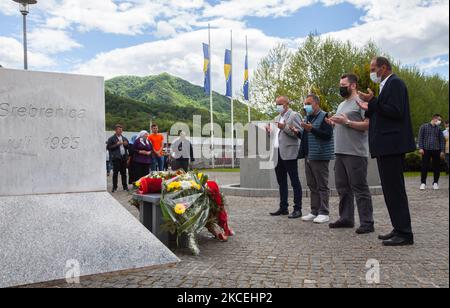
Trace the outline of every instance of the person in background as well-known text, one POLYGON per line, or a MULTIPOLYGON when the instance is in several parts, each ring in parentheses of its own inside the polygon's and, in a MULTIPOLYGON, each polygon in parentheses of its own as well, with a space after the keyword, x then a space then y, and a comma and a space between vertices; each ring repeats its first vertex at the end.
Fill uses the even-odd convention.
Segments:
POLYGON ((336 115, 329 120, 335 125, 335 151, 336 155, 335 174, 336 188, 339 194, 340 201, 339 206, 339 214, 340 218, 334 223, 330 224, 330 228, 334 229, 343 228, 354 228, 355 220, 355 199, 360 221, 360 226, 356 231, 357 234, 366 234, 374 232, 373 202, 367 179, 369 148, 368 132, 369 128, 369 119, 366 118, 365 113, 357 103, 361 100, 358 96, 358 77, 354 74, 346 74, 341 76, 340 85, 340 95, 344 100, 339 106, 336 115))
POLYGON ((161 134, 159 134, 159 130, 158 125, 154 124, 153 124, 151 128, 152 128, 152 133, 148 136, 148 140, 152 143, 153 148, 152 161, 152 171, 163 171, 164 167, 164 157, 163 152, 164 140, 164 136, 161 134))
POLYGON ((152 145, 150 141, 148 141, 148 137, 149 133, 144 130, 139 133, 137 138, 133 146, 134 155, 133 160, 135 176, 136 181, 135 182, 143 177, 148 175, 150 172, 150 167, 152 163, 152 155, 153 149, 152 145))
POLYGON ((109 178, 112 168, 112 163, 110 158, 111 156, 110 152, 107 148, 107 141, 106 144, 106 165, 107 175, 109 178))
POLYGON ((171 166, 170 151, 171 145, 166 143, 163 151, 164 157, 164 171, 168 171, 169 169, 170 164, 171 166))
POLYGON ((334 151, 333 128, 327 121, 327 114, 320 107, 320 99, 317 95, 311 94, 306 97, 304 105, 307 116, 306 122, 302 122, 303 134, 302 131, 292 126, 291 128, 302 141, 300 150, 299 159, 305 159, 305 167, 307 184, 311 192, 311 212, 309 215, 302 217, 302 220, 307 222, 312 221, 318 224, 328 223, 330 219, 329 216, 329 199, 330 195, 329 180, 329 165, 331 160, 334 160, 334 151))
POLYGON ((378 236, 384 246, 401 246, 414 245, 414 237, 404 175, 405 154, 416 150, 416 145, 413 133, 408 90, 405 82, 393 73, 393 68, 389 60, 384 57, 375 57, 370 64, 370 77, 373 82, 380 85, 379 97, 375 97, 374 92, 368 88, 368 93, 358 92, 362 101, 359 104, 362 109, 367 111, 365 116, 370 119, 369 136, 369 146, 372 157, 377 158, 377 162, 382 186, 386 205, 393 225, 393 230, 388 234, 378 236))
POLYGON ((172 143, 170 151, 173 163, 173 170, 178 170, 183 169, 186 173, 189 169, 189 167, 191 162, 195 161, 194 157, 193 148, 192 144, 187 137, 185 132, 180 130, 178 133, 179 137, 172 143))
POLYGON ((300 146, 300 141, 292 128, 304 130, 301 127, 301 116, 290 108, 290 102, 288 98, 284 96, 279 96, 276 101, 276 107, 279 114, 274 120, 275 124, 269 125, 266 128, 267 133, 274 135, 273 142, 274 153, 276 158, 275 167, 275 171, 279 187, 280 197, 279 209, 275 212, 269 214, 275 216, 288 215, 290 219, 297 219, 302 217, 302 188, 298 172, 298 157, 300 146), (289 209, 288 197, 289 193, 288 180, 288 174, 294 191, 294 211, 289 216, 289 209))
POLYGON ((138 180, 139 180, 136 175, 136 166, 134 162, 134 158, 135 154, 134 149, 134 145, 137 139, 138 139, 138 135, 133 135, 130 140, 129 153, 128 163, 127 164, 128 168, 129 184, 132 185, 138 180))
POLYGON ((445 159, 445 139, 440 127, 442 123, 442 116, 436 113, 432 118, 431 122, 423 125, 420 129, 419 134, 419 151, 422 156, 421 181, 420 190, 425 190, 426 186, 430 160, 433 160, 433 169, 434 175, 433 190, 439 190, 440 170, 441 159, 445 159))
POLYGON ((444 122, 445 126, 445 129, 443 133, 445 140, 445 152, 446 170, 446 174, 449 175, 449 171, 450 167, 449 165, 450 161, 449 152, 449 122, 448 120, 444 122))
POLYGON ((112 193, 116 192, 118 187, 118 178, 119 172, 121 175, 121 180, 124 191, 128 191, 127 174, 127 166, 128 154, 129 142, 126 137, 123 136, 123 126, 118 123, 115 127, 115 134, 109 138, 107 145, 108 150, 110 151, 110 159, 112 159, 113 165, 113 186, 112 193))

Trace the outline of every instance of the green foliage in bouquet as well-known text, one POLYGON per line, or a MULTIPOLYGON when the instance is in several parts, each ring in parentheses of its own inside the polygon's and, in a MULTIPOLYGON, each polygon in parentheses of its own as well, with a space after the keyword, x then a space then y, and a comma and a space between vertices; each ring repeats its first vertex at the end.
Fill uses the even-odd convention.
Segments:
POLYGON ((166 181, 163 184, 161 203, 161 209, 165 223, 163 226, 164 229, 177 235, 177 241, 182 234, 186 234, 188 239, 188 244, 190 249, 195 256, 200 253, 196 240, 196 236, 206 225, 210 216, 210 199, 208 196, 206 185, 208 178, 206 175, 199 175, 193 172, 190 172, 166 181))

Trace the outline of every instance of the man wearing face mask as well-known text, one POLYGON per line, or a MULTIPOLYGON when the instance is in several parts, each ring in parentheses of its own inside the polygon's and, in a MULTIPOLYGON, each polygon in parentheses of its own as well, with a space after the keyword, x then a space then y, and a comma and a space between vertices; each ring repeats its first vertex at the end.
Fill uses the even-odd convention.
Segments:
POLYGON ((419 136, 419 150, 422 157, 421 183, 420 190, 425 190, 426 188, 427 178, 430 161, 431 159, 433 162, 434 179, 433 186, 433 190, 439 190, 440 166, 441 159, 445 159, 445 140, 444 135, 440 128, 442 121, 441 115, 435 114, 432 118, 431 122, 423 125, 420 129, 419 136))
POLYGON ((356 231, 357 234, 366 234, 374 232, 373 204, 370 190, 367 179, 367 175, 369 151, 368 139, 369 119, 366 118, 365 111, 361 109, 358 103, 360 102, 357 91, 358 85, 358 77, 354 74, 346 74, 341 77, 340 84, 340 94, 346 100, 339 105, 336 116, 332 117, 331 121, 336 124, 335 133, 335 151, 336 155, 335 170, 335 177, 336 187, 340 197, 339 210, 339 219, 328 226, 332 229, 354 228, 355 222, 355 198, 360 220, 360 226, 356 231))
POLYGON ((367 93, 359 92, 360 97, 364 102, 360 103, 360 107, 367 111, 366 116, 370 118, 369 143, 371 155, 377 160, 381 182, 386 203, 394 229, 390 234, 378 236, 385 246, 397 246, 414 245, 414 240, 408 198, 405 187, 404 170, 404 164, 405 154, 416 150, 412 126, 408 91, 404 82, 394 74, 389 60, 383 56, 372 59, 370 67, 372 81, 380 84, 380 94, 377 98, 369 88, 367 93))
POLYGON ((275 154, 275 170, 280 193, 280 207, 276 212, 270 213, 273 216, 289 215, 288 192, 288 174, 294 191, 294 211, 288 218, 295 219, 302 217, 302 189, 298 172, 298 157, 300 142, 296 134, 291 129, 291 127, 301 130, 301 118, 299 114, 291 109, 289 99, 283 96, 277 98, 276 102, 279 115, 275 118, 275 127, 267 126, 266 131, 275 135, 273 137, 274 142, 273 146, 275 154))
POLYGON ((327 113, 320 109, 320 98, 314 94, 309 94, 305 100, 304 107, 307 114, 307 121, 302 123, 303 133, 294 127, 290 127, 302 141, 299 156, 300 159, 305 159, 305 167, 307 183, 311 193, 311 212, 309 215, 302 217, 302 221, 309 222, 311 221, 317 224, 329 223, 329 198, 330 194, 329 183, 329 167, 330 161, 334 159, 334 151, 333 128, 327 120, 327 113))

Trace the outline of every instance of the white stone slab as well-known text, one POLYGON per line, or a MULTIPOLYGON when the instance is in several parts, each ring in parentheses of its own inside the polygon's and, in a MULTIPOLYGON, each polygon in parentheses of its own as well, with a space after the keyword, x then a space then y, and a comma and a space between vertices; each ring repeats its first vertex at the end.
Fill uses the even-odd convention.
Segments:
POLYGON ((151 267, 178 263, 179 259, 163 245, 107 192, 102 193, 91 193, 11 197, 0 197, 0 287, 16 286, 56 280, 65 279, 67 272, 73 269, 72 263, 67 263, 70 259, 79 262, 81 276, 132 269, 151 267))
POLYGON ((0 69, 0 196, 99 191, 106 191, 105 166, 105 120, 104 81, 102 77, 96 77, 15 70, 0 69))

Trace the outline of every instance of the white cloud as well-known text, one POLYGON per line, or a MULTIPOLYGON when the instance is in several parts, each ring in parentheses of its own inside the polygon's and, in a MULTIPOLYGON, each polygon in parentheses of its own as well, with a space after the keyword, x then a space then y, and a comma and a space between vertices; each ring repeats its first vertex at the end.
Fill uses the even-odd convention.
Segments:
POLYGON ((417 67, 422 70, 425 71, 433 71, 433 70, 447 66, 449 66, 450 62, 439 57, 437 57, 437 58, 425 60, 418 63, 417 62, 417 67))
POLYGON ((164 21, 159 21, 161 22, 158 22, 156 31, 155 32, 155 36, 159 38, 171 37, 175 35, 176 33, 176 31, 174 27, 168 22, 164 21))
MULTIPOLYGON (((142 76, 158 74, 165 72, 181 77, 199 85, 203 84, 203 78, 202 69, 203 65, 202 42, 207 42, 208 34, 206 30, 199 30, 181 34, 174 38, 147 43, 123 49, 118 49, 105 53, 100 54, 90 61, 79 66, 75 73, 88 74, 101 74, 109 78, 121 75, 135 75, 142 76)), ((244 31, 235 32, 234 43, 235 90, 238 94, 243 82, 243 76, 245 49, 245 34, 249 34, 249 43, 251 50, 250 66, 255 67, 259 59, 266 55, 270 48, 282 40, 278 38, 268 36, 258 30, 248 29, 244 31)), ((230 29, 212 29, 212 61, 214 89, 223 93, 225 88, 223 62, 224 64, 224 49, 230 47, 230 29)))
MULTIPOLYGON (((23 67, 23 47, 22 43, 13 38, 0 36, 0 64, 5 67, 14 68, 19 68, 23 67)), ((30 52, 28 53, 30 68, 36 68, 38 69, 51 67, 57 64, 49 57, 41 53, 30 52)))
MULTIPOLYGON (((249 34, 251 59, 254 67, 259 59, 278 42, 283 41, 294 48, 304 39, 296 38, 289 40, 269 36, 258 30, 247 28, 246 17, 252 16, 263 17, 289 16, 305 7, 319 3, 329 6, 347 2, 364 11, 364 17, 349 29, 323 34, 342 40, 349 40, 358 45, 362 45, 371 40, 404 64, 420 64, 422 68, 427 63, 441 56, 448 56, 449 42, 449 0, 244 0, 222 0, 211 4, 203 0, 127 0, 123 1, 111 0, 47 0, 32 8, 41 20, 39 29, 31 34, 31 43, 32 51, 50 55, 80 47, 79 43, 70 38, 68 34, 73 32, 98 31, 108 33, 132 35, 153 33, 159 40, 135 46, 103 52, 78 67, 77 71, 86 73, 103 74, 108 77, 124 74, 146 75, 167 72, 183 77, 198 84, 202 84, 201 67, 201 43, 207 39, 205 29, 209 22, 215 29, 213 39, 215 73, 214 83, 220 85, 217 89, 223 89, 222 57, 223 49, 229 45, 229 29, 235 29, 236 53, 235 61, 242 61, 244 34, 249 34), (40 30, 50 35, 38 34, 40 30)), ((0 1, 0 12, 7 14, 17 14, 17 8, 12 1, 0 1)), ((240 69, 243 63, 235 62, 236 70, 240 69)), ((237 76, 236 84, 240 86, 241 77, 237 76)))
POLYGON ((449 53, 449 5, 448 1, 424 1, 412 0, 408 1, 394 0, 380 0, 376 1, 362 0, 361 2, 367 2, 368 13, 364 19, 365 23, 341 31, 324 34, 324 35, 344 40, 350 40, 357 45, 362 45, 370 41, 374 42, 383 49, 383 51, 391 55, 405 64, 412 64, 420 61, 425 58, 431 58, 443 55, 449 53))
POLYGON ((71 38, 70 38, 66 32, 60 30, 44 29, 37 29, 29 33, 30 48, 35 51, 41 52, 45 54, 54 54, 68 51, 73 49, 82 47, 81 45, 71 38))

